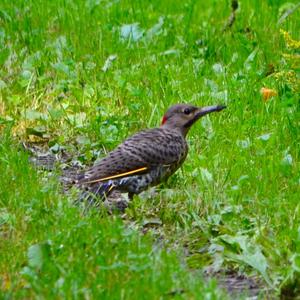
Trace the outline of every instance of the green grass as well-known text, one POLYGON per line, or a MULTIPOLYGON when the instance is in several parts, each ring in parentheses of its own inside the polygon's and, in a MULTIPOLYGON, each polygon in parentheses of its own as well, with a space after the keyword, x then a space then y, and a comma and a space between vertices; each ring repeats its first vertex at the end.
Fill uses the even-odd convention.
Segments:
POLYGON ((192 275, 179 262, 174 251, 167 251, 152 243, 150 236, 143 236, 136 230, 123 225, 119 217, 100 215, 94 212, 83 216, 78 209, 69 203, 67 199, 58 194, 56 183, 41 183, 39 177, 29 164, 27 155, 20 151, 11 148, 11 140, 3 135, 4 140, 1 145, 1 181, 1 256, 0 265, 2 281, 2 299, 25 299, 39 297, 52 299, 57 298, 67 299, 92 297, 99 298, 119 299, 123 297, 130 299, 144 297, 150 299, 174 293, 184 291, 184 295, 195 299, 197 295, 215 298, 221 293, 215 290, 215 282, 204 282, 200 273, 192 275))
POLYGON ((272 295, 298 297, 300 284, 299 127, 299 68, 296 64, 298 49, 288 48, 279 29, 287 30, 293 39, 299 40, 299 8, 280 25, 276 24, 285 5, 283 1, 241 1, 234 25, 224 33, 223 28, 230 14, 230 1, 58 1, 3 1, 0 5, 0 124, 2 131, 0 146, 0 287, 3 298, 58 298, 163 299, 169 297, 189 299, 210 299, 227 297, 214 283, 202 279, 202 270, 229 271, 257 277, 271 290, 272 295), (227 104, 227 110, 203 119, 189 133, 190 153, 182 169, 158 190, 158 194, 136 197, 127 210, 125 220, 96 211, 84 216, 72 203, 75 197, 62 195, 55 177, 35 170, 30 166, 27 156, 19 145, 22 140, 42 140, 54 149, 65 149, 86 164, 91 162, 113 148, 127 136, 143 128, 158 126, 164 112, 170 105, 179 102, 193 103, 197 105, 227 104), (259 90, 265 86, 277 90, 279 95, 263 102, 259 90), (143 223, 158 219, 164 225, 143 235, 143 223), (156 242, 163 237, 163 246, 156 242), (292 54, 291 60, 283 54, 292 54))

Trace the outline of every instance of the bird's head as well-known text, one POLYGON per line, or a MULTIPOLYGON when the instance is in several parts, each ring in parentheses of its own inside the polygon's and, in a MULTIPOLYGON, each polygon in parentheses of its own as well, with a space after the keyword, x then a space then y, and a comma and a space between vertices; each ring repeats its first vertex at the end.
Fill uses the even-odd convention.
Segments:
POLYGON ((203 107, 197 107, 192 105, 184 104, 176 104, 169 108, 163 117, 161 126, 175 129, 179 129, 185 136, 189 130, 194 123, 203 116, 212 112, 217 112, 222 110, 226 108, 226 106, 222 105, 209 106, 203 107))

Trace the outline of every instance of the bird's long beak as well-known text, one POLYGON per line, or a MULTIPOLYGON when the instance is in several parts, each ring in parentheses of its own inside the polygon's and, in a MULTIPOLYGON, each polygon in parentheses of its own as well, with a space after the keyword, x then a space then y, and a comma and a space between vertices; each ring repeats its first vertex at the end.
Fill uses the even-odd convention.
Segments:
POLYGON ((218 112, 226 108, 226 106, 224 105, 217 105, 213 106, 208 106, 200 108, 197 110, 195 115, 197 119, 207 114, 214 112, 218 112))

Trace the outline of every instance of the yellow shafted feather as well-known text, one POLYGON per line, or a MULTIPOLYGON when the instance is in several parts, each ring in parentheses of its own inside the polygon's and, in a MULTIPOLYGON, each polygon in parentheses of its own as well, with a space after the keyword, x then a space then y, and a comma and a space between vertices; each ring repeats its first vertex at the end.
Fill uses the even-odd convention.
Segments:
POLYGON ((106 177, 97 179, 91 181, 85 182, 85 184, 89 184, 94 183, 105 181, 112 179, 114 179, 134 174, 147 170, 147 167, 143 167, 138 169, 119 174, 106 177))

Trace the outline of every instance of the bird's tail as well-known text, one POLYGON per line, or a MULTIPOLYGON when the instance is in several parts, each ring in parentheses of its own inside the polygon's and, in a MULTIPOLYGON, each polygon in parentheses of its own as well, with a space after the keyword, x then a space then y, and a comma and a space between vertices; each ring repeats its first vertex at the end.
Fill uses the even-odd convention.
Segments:
POLYGON ((100 182, 92 185, 86 186, 81 186, 79 187, 83 190, 82 191, 76 203, 77 204, 83 203, 85 206, 90 207, 90 206, 99 207, 102 202, 107 198, 114 188, 115 187, 112 181, 107 181, 109 182, 100 182))

